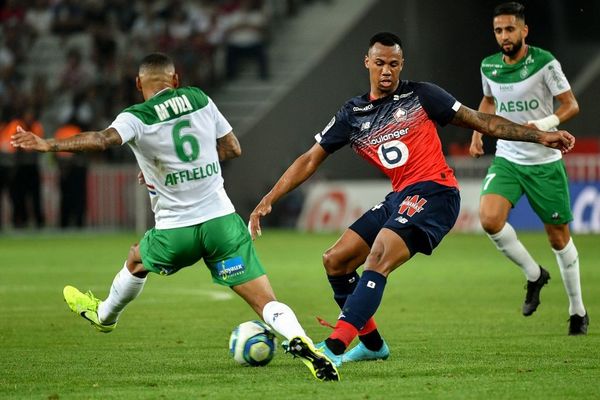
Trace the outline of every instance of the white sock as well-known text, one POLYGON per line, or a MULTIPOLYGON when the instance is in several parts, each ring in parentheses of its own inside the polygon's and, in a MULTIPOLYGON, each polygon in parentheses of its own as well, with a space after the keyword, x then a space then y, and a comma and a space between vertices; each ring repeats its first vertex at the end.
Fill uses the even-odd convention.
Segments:
POLYGON ((291 308, 285 304, 277 301, 271 301, 265 305, 262 312, 264 321, 274 328, 275 332, 276 331, 288 340, 289 340, 297 336, 308 337, 300 324, 295 314, 291 308))
POLYGON ((561 250, 553 250, 556 256, 564 286, 569 299, 569 314, 572 315, 577 314, 580 316, 585 316, 585 309, 582 298, 580 282, 580 278, 578 252, 571 238, 567 245, 561 250))
POLYGON ((141 293, 147 278, 140 278, 135 276, 130 273, 126 265, 118 272, 113 281, 108 298, 99 304, 98 311, 98 318, 102 323, 111 324, 117 321, 125 306, 137 297, 141 293))
POLYGON ((487 234, 500 251, 518 266, 522 269, 528 281, 536 281, 540 276, 541 271, 539 266, 531 256, 527 250, 517 237, 515 230, 509 223, 505 223, 504 227, 498 233, 491 235, 487 234))

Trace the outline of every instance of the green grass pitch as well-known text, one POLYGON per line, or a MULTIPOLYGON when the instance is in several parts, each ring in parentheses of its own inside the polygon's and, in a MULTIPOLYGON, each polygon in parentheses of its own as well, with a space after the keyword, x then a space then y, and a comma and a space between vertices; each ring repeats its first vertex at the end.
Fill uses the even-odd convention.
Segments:
MULTIPOLYGON (((126 309, 115 332, 103 335, 68 310, 62 298, 62 289, 67 283, 105 298, 114 275, 121 267, 130 245, 138 239, 133 235, 0 236, 0 399, 393 399, 588 399, 600 397, 600 301, 599 236, 579 235, 574 238, 579 250, 584 299, 591 317, 590 331, 587 337, 567 337, 568 304, 554 257, 543 234, 521 234, 522 241, 551 273, 552 279, 542 293, 542 304, 533 316, 526 318, 519 313, 524 293, 524 278, 518 269, 502 257, 485 236, 450 234, 431 257, 419 255, 391 275, 376 319, 393 352, 388 361, 347 364, 341 367, 342 382, 316 382, 302 363, 279 350, 270 365, 260 368, 240 367, 228 356, 227 345, 230 331, 239 323, 257 316, 228 289, 212 284, 203 263, 170 277, 151 275, 141 296, 126 309)), ((336 240, 335 235, 310 235, 268 229, 256 244, 279 299, 290 305, 315 341, 322 340, 330 331, 316 322, 315 315, 334 322, 338 313, 321 265, 320 254, 336 240)))

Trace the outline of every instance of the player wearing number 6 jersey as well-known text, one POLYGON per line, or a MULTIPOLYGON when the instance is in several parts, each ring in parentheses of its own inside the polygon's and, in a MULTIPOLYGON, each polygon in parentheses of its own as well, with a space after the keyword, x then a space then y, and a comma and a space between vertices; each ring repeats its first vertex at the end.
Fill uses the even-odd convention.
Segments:
POLYGON ((268 214, 277 200, 309 178, 330 154, 348 144, 362 157, 384 172, 391 180, 393 191, 380 203, 360 217, 323 256, 323 262, 337 303, 342 310, 333 334, 318 346, 336 362, 382 359, 389 357, 389 349, 379 333, 373 317, 380 303, 388 275, 417 253, 430 254, 454 225, 459 212, 460 199, 454 174, 445 161, 435 124, 451 124, 475 129, 495 137, 539 143, 564 151, 570 150, 575 139, 565 131, 546 133, 533 128, 517 125, 497 116, 481 113, 467 108, 442 89, 430 83, 403 81, 399 79, 404 60, 400 38, 390 33, 378 33, 371 38, 364 63, 369 72, 370 91, 345 103, 322 132, 316 135, 316 144, 293 163, 255 208, 250 217, 250 229, 254 238, 260 233, 260 218, 268 214), (361 343, 345 354, 345 350, 358 334, 361 343), (362 264, 365 270, 360 278, 356 271, 362 264))
POLYGON ((313 346, 290 307, 276 300, 268 279, 258 258, 246 226, 235 210, 224 189, 219 161, 236 158, 241 154, 240 146, 229 124, 211 100, 201 90, 192 87, 178 88, 179 79, 171 59, 163 54, 156 53, 145 57, 140 66, 136 83, 145 101, 124 110, 107 129, 97 132, 85 132, 64 140, 44 140, 20 128, 12 138, 13 146, 36 151, 85 151, 104 150, 110 146, 127 143, 133 151, 142 172, 140 179, 147 187, 155 217, 155 227, 147 232, 139 244, 132 246, 124 266, 115 277, 107 300, 101 301, 89 292, 85 294, 71 286, 65 286, 63 293, 68 306, 100 331, 106 333, 115 329, 117 321, 126 305, 141 293, 149 272, 165 275, 169 275, 202 259, 210 271, 214 282, 229 287, 246 301, 260 317, 294 345, 289 347, 289 353, 301 359, 318 380, 340 380, 335 364, 313 346))
MULTIPOLYGON (((536 262, 519 240, 514 229, 507 221, 510 210, 525 193, 534 211, 543 222, 551 246, 555 255, 569 300, 569 335, 581 335, 587 333, 589 318, 583 303, 580 284, 578 253, 570 234, 568 223, 572 220, 568 182, 561 152, 533 143, 498 140, 495 157, 482 186, 480 208, 480 218, 482 226, 497 248, 523 271, 527 279, 525 300, 522 309, 523 316, 531 316, 540 304, 540 291, 550 278, 549 273, 536 262)), ((502 51, 484 59, 481 65, 481 72, 484 96, 479 107, 480 111, 494 113, 517 123, 547 131, 554 131, 559 123, 567 121, 580 111, 577 102, 558 61, 547 51, 525 44, 529 28, 525 25, 524 6, 518 3, 512 2, 499 5, 494 11, 493 25, 495 37, 502 51), (560 106, 554 111, 553 103, 556 98, 560 106)), ((480 157, 483 153, 481 133, 474 131, 470 149, 471 156, 480 157)))

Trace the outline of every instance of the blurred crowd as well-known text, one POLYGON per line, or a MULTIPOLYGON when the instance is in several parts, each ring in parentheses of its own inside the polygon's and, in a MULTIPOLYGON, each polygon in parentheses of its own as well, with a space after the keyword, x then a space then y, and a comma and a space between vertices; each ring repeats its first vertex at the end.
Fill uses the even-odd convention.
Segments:
MULTIPOLYGON (((274 31, 309 0, 4 0, 0 2, 0 224, 2 220, 2 197, 4 192, 11 201, 13 227, 44 226, 44 215, 40 205, 40 189, 39 154, 16 151, 10 145, 10 136, 19 124, 43 137, 66 137, 85 130, 105 128, 124 107, 142 101, 134 85, 138 61, 148 53, 158 51, 167 53, 176 61, 182 84, 199 86, 210 92, 216 90, 224 80, 237 78, 241 63, 254 63, 257 79, 269 80, 269 68, 267 47, 274 31)), ((84 222, 87 163, 91 157, 58 153, 50 162, 55 163, 60 175, 60 226, 82 226, 84 222)), ((132 160, 131 155, 124 149, 115 149, 105 154, 91 156, 114 162, 132 160)))

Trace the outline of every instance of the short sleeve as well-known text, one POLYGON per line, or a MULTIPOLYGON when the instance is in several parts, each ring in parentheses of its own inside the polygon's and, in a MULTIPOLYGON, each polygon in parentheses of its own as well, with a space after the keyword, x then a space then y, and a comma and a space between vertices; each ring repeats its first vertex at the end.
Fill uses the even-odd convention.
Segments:
POLYGON ((565 75, 562 70, 560 63, 554 58, 548 65, 544 67, 544 80, 546 85, 553 96, 556 96, 565 92, 571 89, 570 85, 565 75))
POLYGON ((431 83, 423 82, 418 85, 416 91, 420 102, 423 108, 430 118, 439 124, 443 126, 450 122, 458 110, 461 104, 450 94, 438 86, 431 83))
POLYGON ((492 97, 493 95, 487 78, 483 72, 481 72, 482 87, 483 95, 487 97, 492 97))
POLYGON ((210 107, 211 112, 215 123, 217 138, 220 138, 231 132, 232 132, 232 127, 226 119, 218 109, 215 103, 209 97, 207 106, 210 107))
POLYGON ((128 112, 121 112, 110 125, 109 128, 114 128, 121 137, 123 144, 136 139, 140 137, 142 132, 142 125, 141 121, 132 114, 128 112))
POLYGON ((327 153, 333 153, 349 143, 352 127, 348 120, 348 114, 344 108, 343 108, 338 111, 321 132, 315 135, 315 139, 323 148, 327 153))

